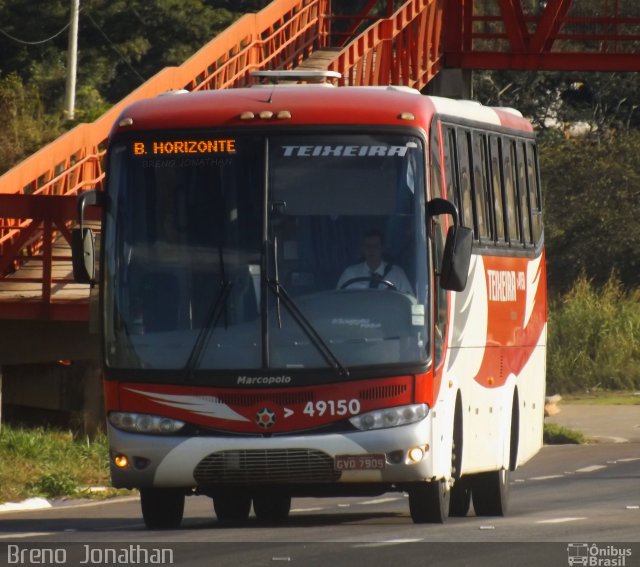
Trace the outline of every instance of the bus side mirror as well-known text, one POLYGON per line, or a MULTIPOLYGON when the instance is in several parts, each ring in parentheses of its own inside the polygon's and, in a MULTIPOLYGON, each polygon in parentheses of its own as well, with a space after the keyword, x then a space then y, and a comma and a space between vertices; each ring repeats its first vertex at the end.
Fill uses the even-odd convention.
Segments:
POLYGON ((95 237, 93 231, 89 228, 83 228, 84 218, 84 210, 86 205, 102 206, 103 202, 103 194, 96 191, 89 191, 81 194, 78 198, 77 210, 79 227, 72 230, 72 239, 71 243, 72 253, 72 263, 74 280, 78 283, 86 283, 95 284, 95 237))
POLYGON ((473 232, 470 228, 459 226, 451 226, 448 231, 443 254, 442 267, 440 279, 440 284, 442 288, 454 291, 463 291, 466 286, 471 255, 473 236, 473 232))
POLYGON ((76 283, 86 283, 95 284, 95 238, 93 232, 90 228, 76 228, 72 230, 72 258, 73 276, 76 283))
POLYGON ((463 291, 466 285, 470 262, 473 237, 472 229, 460 226, 458 208, 450 201, 440 198, 435 198, 427 203, 427 212, 429 217, 444 214, 452 215, 454 224, 449 228, 446 239, 441 266, 440 285, 443 289, 455 291, 463 291))

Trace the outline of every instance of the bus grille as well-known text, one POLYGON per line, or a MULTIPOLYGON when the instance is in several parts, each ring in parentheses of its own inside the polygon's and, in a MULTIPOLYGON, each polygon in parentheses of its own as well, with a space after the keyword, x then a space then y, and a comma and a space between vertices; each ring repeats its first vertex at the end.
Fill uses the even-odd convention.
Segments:
POLYGON ((334 470, 332 457, 320 451, 304 449, 271 449, 269 450, 232 450, 213 453, 204 458, 196 467, 194 471, 194 479, 201 485, 216 483, 286 483, 333 482, 338 480, 341 472, 334 470))

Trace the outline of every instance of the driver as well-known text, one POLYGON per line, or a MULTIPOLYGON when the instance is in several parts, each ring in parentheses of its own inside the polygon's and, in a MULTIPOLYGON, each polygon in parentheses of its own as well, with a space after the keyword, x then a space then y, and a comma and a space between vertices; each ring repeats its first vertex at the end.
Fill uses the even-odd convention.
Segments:
POLYGON ((383 261, 383 236, 381 231, 377 229, 371 229, 364 234, 362 245, 362 251, 365 261, 346 268, 339 279, 337 285, 337 289, 346 288, 356 289, 373 288, 385 289, 390 287, 385 281, 393 285, 398 291, 409 294, 413 293, 411 286, 405 273, 401 267, 383 261))

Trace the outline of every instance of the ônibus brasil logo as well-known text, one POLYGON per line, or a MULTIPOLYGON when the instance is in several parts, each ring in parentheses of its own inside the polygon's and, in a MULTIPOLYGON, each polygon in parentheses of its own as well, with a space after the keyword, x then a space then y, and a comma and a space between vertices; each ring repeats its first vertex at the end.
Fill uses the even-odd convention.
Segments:
POLYGON ((580 543, 571 543, 567 545, 568 562, 569 566, 578 565, 589 567, 625 567, 627 564, 625 560, 633 554, 630 548, 624 548, 611 545, 580 543))

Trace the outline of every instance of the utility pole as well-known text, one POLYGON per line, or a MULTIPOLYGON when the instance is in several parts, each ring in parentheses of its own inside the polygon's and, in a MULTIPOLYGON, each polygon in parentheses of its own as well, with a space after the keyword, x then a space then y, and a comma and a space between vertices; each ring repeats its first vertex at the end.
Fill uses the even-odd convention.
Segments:
POLYGON ((67 62, 67 71, 64 113, 66 118, 71 121, 74 117, 75 109, 76 76, 77 66, 77 44, 78 34, 79 4, 80 0, 71 0, 71 7, 67 62))

